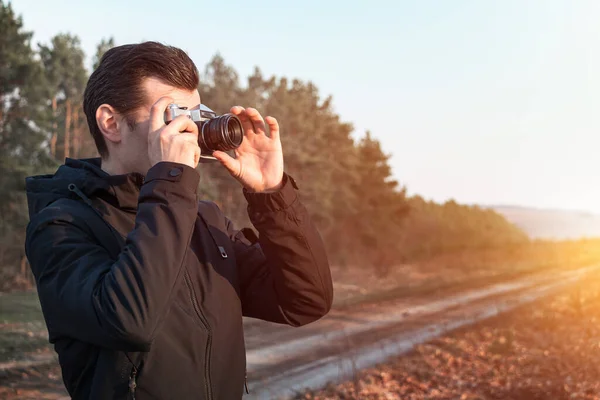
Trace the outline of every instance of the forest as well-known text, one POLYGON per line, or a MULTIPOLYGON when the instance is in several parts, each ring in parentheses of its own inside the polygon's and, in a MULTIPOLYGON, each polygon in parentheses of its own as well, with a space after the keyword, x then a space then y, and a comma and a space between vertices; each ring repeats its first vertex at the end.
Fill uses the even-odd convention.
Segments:
MULTIPOLYGON (((312 82, 283 76, 265 76, 257 65, 251 76, 243 77, 217 52, 205 66, 198 66, 201 76, 199 90, 202 102, 220 114, 227 112, 234 105, 255 107, 261 114, 275 116, 280 124, 286 171, 296 179, 300 189, 299 194, 316 222, 326 244, 331 263, 344 268, 372 268, 377 274, 386 274, 398 264, 418 258, 471 249, 497 248, 529 243, 527 235, 492 210, 476 206, 462 205, 450 200, 440 205, 419 196, 409 196, 405 185, 397 179, 403 171, 392 171, 389 161, 395 149, 383 149, 373 132, 355 132, 351 121, 343 121, 334 110, 333 95, 323 95, 312 82)), ((32 282, 23 246, 28 218, 25 184, 26 176, 52 173, 68 158, 98 157, 82 108, 82 97, 90 72, 85 61, 91 56, 95 68, 106 50, 119 44, 110 36, 98 43, 95 54, 85 54, 78 36, 67 32, 57 34, 47 43, 32 43, 32 33, 24 29, 21 16, 15 14, 10 4, 0 1, 0 189, 0 290, 29 288, 32 282)), ((238 227, 251 226, 247 216, 246 203, 239 185, 219 164, 199 164, 201 197, 217 202, 238 227)), ((401 136, 412 132, 395 132, 401 136)))

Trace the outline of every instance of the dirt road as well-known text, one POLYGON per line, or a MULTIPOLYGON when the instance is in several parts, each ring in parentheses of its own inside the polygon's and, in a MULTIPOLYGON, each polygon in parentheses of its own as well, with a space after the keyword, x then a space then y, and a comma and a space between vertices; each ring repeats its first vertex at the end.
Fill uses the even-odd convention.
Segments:
POLYGON ((557 274, 531 276, 525 279, 495 285, 482 289, 472 290, 438 299, 390 301, 384 304, 370 305, 343 311, 334 310, 325 318, 296 332, 292 328, 269 325, 257 321, 247 326, 247 358, 250 395, 245 398, 258 399, 288 398, 307 388, 320 388, 330 381, 339 381, 351 378, 357 370, 382 362, 387 358, 410 350, 415 344, 424 342, 447 331, 491 317, 556 291, 581 279, 594 268, 586 268, 557 274))
MULTIPOLYGON (((592 268, 559 273, 534 275, 522 279, 436 298, 418 299, 405 299, 376 304, 358 306, 351 309, 333 310, 323 319, 303 328, 294 328, 252 320, 244 320, 247 351, 249 394, 244 398, 253 399, 289 398, 306 388, 318 388, 330 381, 337 381, 351 378, 356 371, 383 361, 387 358, 410 350, 415 344, 424 342, 447 331, 493 316, 558 290, 584 277, 592 268)), ((53 355, 48 355, 46 364, 41 358, 32 366, 0 364, 0 398, 39 399, 68 399, 60 384, 60 372, 55 363, 53 355)))

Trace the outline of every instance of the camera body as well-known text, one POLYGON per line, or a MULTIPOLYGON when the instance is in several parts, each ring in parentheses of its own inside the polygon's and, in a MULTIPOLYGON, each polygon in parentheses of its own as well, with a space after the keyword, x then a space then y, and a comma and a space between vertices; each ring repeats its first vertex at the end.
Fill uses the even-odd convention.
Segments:
POLYGON ((199 108, 189 109, 186 107, 181 107, 176 104, 170 104, 165 111, 164 119, 167 124, 179 116, 186 115, 195 122, 198 127, 198 143, 201 150, 201 158, 215 159, 211 156, 213 151, 217 150, 226 152, 234 150, 240 146, 243 140, 243 128, 241 122, 238 117, 230 113, 219 116, 212 110, 203 104, 200 104, 199 108))
POLYGON ((217 114, 212 110, 203 104, 200 104, 199 108, 190 110, 186 107, 182 107, 175 104, 170 104, 167 108, 165 112, 165 122, 170 122, 178 116, 183 115, 187 115, 194 121, 205 121, 217 117, 217 114))

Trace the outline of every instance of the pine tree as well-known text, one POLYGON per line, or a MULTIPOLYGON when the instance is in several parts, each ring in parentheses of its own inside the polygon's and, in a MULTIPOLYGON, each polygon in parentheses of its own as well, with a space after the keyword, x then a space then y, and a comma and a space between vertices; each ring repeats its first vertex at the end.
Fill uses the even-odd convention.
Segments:
POLYGON ((22 19, 16 16, 10 4, 6 5, 0 0, 0 187, 3 191, 0 200, 0 274, 11 276, 25 276, 28 272, 23 247, 24 230, 28 219, 24 187, 24 178, 34 172, 43 174, 51 163, 44 145, 47 138, 39 122, 43 120, 43 97, 39 95, 44 83, 41 77, 42 68, 34 58, 34 53, 30 44, 32 33, 24 31, 22 19))
POLYGON ((97 49, 93 59, 93 63, 92 68, 94 71, 99 65, 102 57, 107 51, 115 46, 114 38, 110 37, 109 39, 102 39, 100 43, 97 45, 97 49))
POLYGON ((39 53, 44 67, 49 91, 48 96, 51 100, 53 115, 52 134, 50 142, 50 150, 52 155, 60 161, 73 156, 77 156, 81 146, 81 125, 84 121, 82 109, 82 98, 88 76, 84 63, 85 56, 78 37, 68 34, 60 34, 52 37, 50 46, 40 45, 39 53))

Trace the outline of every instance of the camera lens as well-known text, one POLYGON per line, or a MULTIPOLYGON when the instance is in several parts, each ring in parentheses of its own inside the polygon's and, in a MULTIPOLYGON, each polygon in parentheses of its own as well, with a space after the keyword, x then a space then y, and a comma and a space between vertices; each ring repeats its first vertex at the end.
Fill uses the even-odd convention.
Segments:
POLYGON ((241 122, 234 114, 226 114, 221 116, 213 118, 203 124, 201 136, 205 146, 211 152, 216 150, 225 151, 233 150, 240 146, 243 140, 243 130, 241 122))

